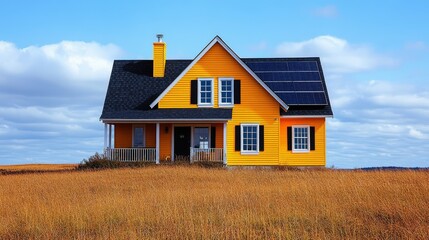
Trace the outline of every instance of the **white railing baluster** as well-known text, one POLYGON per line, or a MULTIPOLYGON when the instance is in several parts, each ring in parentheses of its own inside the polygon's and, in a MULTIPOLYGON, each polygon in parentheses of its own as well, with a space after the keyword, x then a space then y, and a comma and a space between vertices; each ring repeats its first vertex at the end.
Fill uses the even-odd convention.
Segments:
POLYGON ((190 152, 191 159, 191 163, 194 162, 223 162, 223 148, 211 148, 205 149, 195 148, 191 148, 191 154, 190 152))
MULTIPOLYGON (((110 160, 136 162, 140 161, 147 162, 155 162, 156 154, 156 148, 105 148, 105 154, 106 158, 110 160)), ((190 148, 190 157, 191 162, 223 162, 223 148, 210 148, 206 149, 194 148, 190 148)))
POLYGON ((155 162, 155 158, 156 154, 155 153, 156 149, 154 148, 108 148, 106 149, 105 150, 105 154, 106 158, 110 160, 123 161, 136 162, 140 161, 147 162, 155 162))

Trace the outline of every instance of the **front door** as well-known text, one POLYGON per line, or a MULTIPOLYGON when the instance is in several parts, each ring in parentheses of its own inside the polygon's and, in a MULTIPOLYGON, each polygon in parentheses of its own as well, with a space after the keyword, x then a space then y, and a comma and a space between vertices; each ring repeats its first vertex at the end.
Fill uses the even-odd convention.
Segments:
POLYGON ((174 127, 174 149, 175 161, 178 160, 184 160, 188 161, 189 159, 191 143, 191 127, 174 127))

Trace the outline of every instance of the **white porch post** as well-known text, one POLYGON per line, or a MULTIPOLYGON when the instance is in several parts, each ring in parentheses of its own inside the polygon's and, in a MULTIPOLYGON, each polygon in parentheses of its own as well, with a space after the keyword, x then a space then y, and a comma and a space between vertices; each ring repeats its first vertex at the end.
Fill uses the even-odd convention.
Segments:
POLYGON ((104 147, 103 151, 105 151, 107 147, 107 125, 105 122, 104 127, 104 147))
POLYGON ((108 139, 108 146, 110 150, 112 146, 112 126, 113 125, 109 124, 109 128, 108 139))
POLYGON ((160 162, 160 123, 156 123, 156 164, 159 164, 160 162))
POLYGON ((227 123, 226 121, 223 125, 223 164, 227 165, 227 123))

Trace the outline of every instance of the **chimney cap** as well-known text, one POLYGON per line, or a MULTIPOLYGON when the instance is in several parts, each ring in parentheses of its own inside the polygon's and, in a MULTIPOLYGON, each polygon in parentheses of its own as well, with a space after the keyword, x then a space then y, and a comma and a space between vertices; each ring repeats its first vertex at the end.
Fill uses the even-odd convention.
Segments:
POLYGON ((163 42, 163 38, 162 40, 163 36, 163 34, 157 34, 156 37, 158 38, 158 42, 163 42))

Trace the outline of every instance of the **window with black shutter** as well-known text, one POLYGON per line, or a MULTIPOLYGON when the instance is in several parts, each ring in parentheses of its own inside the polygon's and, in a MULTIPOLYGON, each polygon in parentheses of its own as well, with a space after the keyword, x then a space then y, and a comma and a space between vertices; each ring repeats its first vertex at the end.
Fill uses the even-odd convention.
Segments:
POLYGON ((196 80, 191 80, 191 86, 190 103, 193 104, 197 104, 198 94, 198 81, 196 80))
POLYGON ((307 152, 315 150, 315 127, 313 126, 299 125, 295 125, 293 126, 287 127, 287 147, 288 151, 290 151, 298 153, 307 152))
POLYGON ((236 125, 235 128, 235 151, 240 151, 241 149, 241 127, 240 125, 236 125))
POLYGON ((241 104, 241 81, 239 80, 234 80, 234 104, 241 104))
POLYGON ((259 151, 264 151, 264 127, 265 126, 261 125, 259 127, 259 151))
POLYGON ((211 146, 209 147, 214 148, 216 147, 216 127, 212 126, 211 129, 211 136, 210 134, 211 142, 211 146))

